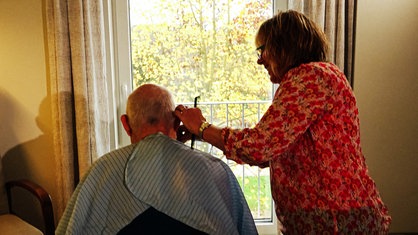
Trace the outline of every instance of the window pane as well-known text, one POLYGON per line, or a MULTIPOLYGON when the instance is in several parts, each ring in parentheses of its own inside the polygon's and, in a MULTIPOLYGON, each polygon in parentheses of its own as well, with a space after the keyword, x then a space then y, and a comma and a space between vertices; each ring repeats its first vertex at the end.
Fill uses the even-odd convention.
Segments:
POLYGON ((220 1, 176 0, 162 0, 158 1, 142 0, 131 0, 131 35, 132 59, 134 87, 147 82, 154 82, 167 87, 176 95, 176 100, 180 103, 193 101, 194 96, 200 95, 201 101, 250 100, 269 100, 271 96, 271 85, 262 66, 257 65, 254 41, 254 36, 260 23, 272 14, 272 5, 270 0, 258 1, 238 1, 224 0, 220 1))
MULTIPOLYGON (((145 83, 154 83, 164 86, 172 92, 177 103, 192 105, 195 96, 200 96, 199 106, 207 119, 218 126, 245 127, 252 127, 266 110, 272 97, 273 88, 264 68, 256 63, 257 59, 254 41, 255 34, 260 24, 272 15, 272 0, 264 0, 254 1, 246 0, 219 0, 215 1, 195 0, 162 0, 158 1, 142 0, 130 0, 131 45, 133 88, 145 83)), ((272 220, 272 203, 269 182, 269 169, 262 170, 256 167, 243 166, 226 160, 221 151, 203 142, 196 142, 196 148, 209 152, 225 160, 231 167, 239 180, 255 218, 272 220)))

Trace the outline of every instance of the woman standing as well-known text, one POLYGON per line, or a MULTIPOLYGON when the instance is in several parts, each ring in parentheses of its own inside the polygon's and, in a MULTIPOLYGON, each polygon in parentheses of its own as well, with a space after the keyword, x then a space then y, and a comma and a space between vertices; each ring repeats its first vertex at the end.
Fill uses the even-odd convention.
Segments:
POLYGON ((328 42, 324 33, 315 23, 302 14, 295 11, 280 12, 260 26, 255 41, 259 55, 257 63, 264 66, 268 72, 272 83, 280 84, 269 108, 254 128, 237 129, 217 127, 208 123, 198 108, 187 108, 182 105, 177 106, 175 113, 189 131, 223 151, 227 158, 243 164, 257 165, 261 167, 270 166, 272 195, 276 206, 276 214, 283 225, 285 234, 387 234, 391 220, 387 208, 382 201, 375 184, 369 175, 360 144, 360 136, 358 110, 353 92, 344 74, 333 64, 327 61, 328 42))

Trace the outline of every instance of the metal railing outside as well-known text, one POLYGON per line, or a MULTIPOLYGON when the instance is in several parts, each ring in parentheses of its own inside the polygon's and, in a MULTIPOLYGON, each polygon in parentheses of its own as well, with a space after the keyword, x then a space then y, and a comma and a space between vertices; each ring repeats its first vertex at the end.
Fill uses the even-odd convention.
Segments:
MULTIPOLYGON (((258 222, 271 222, 273 218, 273 204, 270 191, 269 168, 262 168, 246 165, 240 165, 231 160, 227 160, 222 151, 205 142, 195 141, 195 148, 210 153, 215 156, 220 158, 228 164, 236 176, 239 181, 253 215, 254 219, 258 222)), ((198 102, 198 106, 201 110, 207 121, 221 127, 228 127, 241 129, 253 127, 260 119, 272 101, 227 101, 225 102, 198 102)), ((191 107, 195 104, 192 103, 181 103, 184 105, 191 107)))

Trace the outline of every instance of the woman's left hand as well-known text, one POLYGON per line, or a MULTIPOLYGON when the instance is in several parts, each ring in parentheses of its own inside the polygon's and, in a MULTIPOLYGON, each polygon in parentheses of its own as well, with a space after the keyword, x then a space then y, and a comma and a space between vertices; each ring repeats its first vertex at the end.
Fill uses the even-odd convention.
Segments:
POLYGON ((198 108, 186 108, 188 107, 182 105, 178 105, 175 109, 175 110, 174 114, 178 117, 187 129, 188 131, 197 136, 198 136, 199 132, 200 125, 206 120, 203 116, 201 110, 198 108))

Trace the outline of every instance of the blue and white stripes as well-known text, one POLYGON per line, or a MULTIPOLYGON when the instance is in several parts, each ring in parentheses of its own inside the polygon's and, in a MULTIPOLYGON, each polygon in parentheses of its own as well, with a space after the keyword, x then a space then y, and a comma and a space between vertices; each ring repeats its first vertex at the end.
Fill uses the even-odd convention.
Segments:
POLYGON ((56 230, 56 234, 115 234, 150 206, 194 228, 210 234, 257 234, 254 222, 237 180, 227 165, 220 160, 206 153, 191 148, 162 134, 157 134, 148 137, 136 144, 119 149, 105 155, 94 164, 87 175, 79 184, 56 230))

